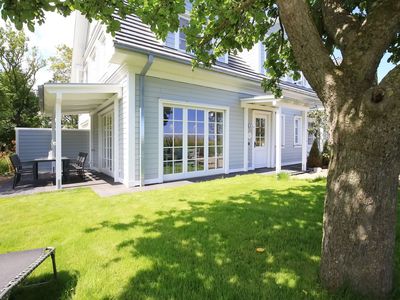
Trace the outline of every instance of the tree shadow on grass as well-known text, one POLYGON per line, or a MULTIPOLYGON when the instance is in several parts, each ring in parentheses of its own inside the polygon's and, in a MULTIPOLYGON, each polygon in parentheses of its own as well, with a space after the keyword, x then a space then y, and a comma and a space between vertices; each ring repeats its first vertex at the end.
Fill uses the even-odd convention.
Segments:
POLYGON ((10 297, 10 300, 15 299, 22 299, 26 300, 35 299, 71 299, 75 291, 79 275, 77 271, 61 271, 57 273, 57 279, 53 279, 53 274, 50 272, 43 275, 35 276, 29 276, 24 282, 13 291, 10 297))
POLYGON ((145 258, 151 261, 151 265, 136 272, 119 295, 110 295, 104 299, 280 299, 296 299, 357 298, 345 291, 339 295, 329 295, 320 288, 318 278, 322 229, 323 200, 325 192, 321 185, 309 185, 283 190, 265 189, 211 202, 180 199, 189 203, 190 209, 162 211, 157 212, 158 219, 149 221, 142 216, 137 216, 129 223, 114 223, 108 222, 106 227, 118 230, 128 230, 140 227, 145 234, 141 238, 123 240, 116 246, 117 250, 131 255, 133 259, 145 258), (256 248, 261 248, 261 253, 257 252, 256 248))

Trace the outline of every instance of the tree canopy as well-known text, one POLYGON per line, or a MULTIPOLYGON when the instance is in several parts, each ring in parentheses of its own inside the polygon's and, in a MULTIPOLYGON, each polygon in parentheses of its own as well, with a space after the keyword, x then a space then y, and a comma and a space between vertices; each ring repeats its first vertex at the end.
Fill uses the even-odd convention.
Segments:
POLYGON ((24 33, 15 31, 10 25, 0 29, 0 131, 0 143, 10 144, 14 136, 14 127, 40 127, 45 120, 39 113, 39 103, 38 98, 34 90, 37 72, 45 65, 45 61, 39 57, 36 47, 29 51, 27 44, 28 40, 24 33))
MULTIPOLYGON (((259 41, 263 43, 267 54, 265 62, 268 78, 264 83, 264 87, 280 96, 279 81, 286 73, 298 79, 300 68, 296 61, 290 40, 286 38, 285 28, 280 17, 279 0, 245 0, 241 1, 193 0, 189 1, 181 0, 106 0, 102 1, 94 0, 81 1, 77 0, 34 1, 26 0, 17 1, 1 0, 0 5, 2 18, 13 22, 19 30, 24 24, 33 31, 35 23, 42 24, 45 20, 45 12, 55 11, 66 16, 76 9, 90 20, 98 20, 107 25, 108 30, 113 33, 119 29, 118 17, 123 18, 130 14, 137 14, 161 38, 165 38, 168 32, 177 30, 179 26, 179 14, 185 13, 185 1, 192 5, 190 24, 185 28, 188 50, 195 54, 195 65, 202 64, 209 66, 222 54, 250 49, 259 41)), ((376 59, 374 66, 375 73, 383 53, 388 52, 390 62, 397 64, 400 60, 400 35, 396 28, 397 21, 389 17, 399 12, 392 6, 394 1, 356 0, 339 1, 335 0, 307 0, 314 24, 324 51, 333 57, 335 50, 343 56, 350 43, 359 38, 368 48, 371 38, 365 35, 371 29, 369 25, 380 23, 376 16, 386 13, 388 18, 380 21, 388 24, 385 36, 389 39, 376 59), (363 34, 356 35, 357 31, 363 34), (386 23, 391 20, 391 24, 386 23)), ((380 34, 381 30, 376 29, 372 34, 380 34)))

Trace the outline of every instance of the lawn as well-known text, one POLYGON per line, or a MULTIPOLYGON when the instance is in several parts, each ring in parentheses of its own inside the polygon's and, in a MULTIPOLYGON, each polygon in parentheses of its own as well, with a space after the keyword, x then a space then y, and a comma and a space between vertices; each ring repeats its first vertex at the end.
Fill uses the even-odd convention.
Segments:
MULTIPOLYGON (((60 279, 47 285, 30 288, 19 288, 12 296, 16 299, 235 299, 355 299, 345 291, 331 296, 321 288, 318 281, 324 189, 325 181, 278 180, 273 176, 248 175, 190 185, 183 187, 101 198, 89 189, 80 189, 0 199, 0 253, 10 251, 47 246, 55 246, 60 279), (261 253, 256 252, 257 247, 266 249, 261 253)), ((30 277, 32 283, 51 277, 51 265, 49 260, 30 277)), ((400 289, 394 291, 394 298, 400 298, 400 289)), ((399 255, 397 255, 396 270, 400 270, 399 255)))

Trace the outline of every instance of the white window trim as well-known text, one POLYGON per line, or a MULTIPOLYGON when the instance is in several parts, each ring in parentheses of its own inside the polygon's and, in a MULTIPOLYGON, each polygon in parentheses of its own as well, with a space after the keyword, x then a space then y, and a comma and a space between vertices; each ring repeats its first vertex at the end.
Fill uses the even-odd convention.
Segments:
POLYGON ((282 132, 281 137, 281 148, 285 148, 286 131, 284 130, 286 130, 285 125, 286 118, 284 114, 281 114, 281 134, 282 132))
POLYGON ((293 141, 294 147, 301 147, 302 143, 302 117, 300 116, 294 116, 293 123, 293 137, 294 137, 293 141), (296 143, 296 122, 298 119, 298 143, 296 143))
MULTIPOLYGON (((158 182, 162 182, 167 181, 206 176, 220 174, 229 174, 229 165, 230 161, 229 156, 229 128, 230 108, 227 106, 212 105, 201 103, 171 100, 159 98, 159 134, 159 163, 158 182), (218 169, 208 170, 208 138, 205 142, 205 166, 207 166, 204 171, 200 171, 165 175, 163 173, 163 110, 164 106, 170 106, 179 107, 187 109, 195 109, 216 110, 224 113, 224 133, 223 137, 224 157, 224 168, 218 169)), ((205 131, 208 130, 208 122, 205 122, 205 131)), ((184 155, 186 154, 186 150, 184 150, 184 155)))

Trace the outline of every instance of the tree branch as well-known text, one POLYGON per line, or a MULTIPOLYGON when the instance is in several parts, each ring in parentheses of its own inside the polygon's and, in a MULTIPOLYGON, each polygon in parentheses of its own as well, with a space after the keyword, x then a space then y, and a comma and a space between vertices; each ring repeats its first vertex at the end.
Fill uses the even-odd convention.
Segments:
POLYGON ((322 13, 325 30, 326 30, 328 34, 335 43, 342 51, 346 51, 346 46, 352 39, 356 38, 356 34, 362 24, 359 21, 356 17, 351 15, 342 5, 341 1, 335 0, 326 0, 322 2, 322 13))
POLYGON ((400 32, 400 1, 383 0, 374 2, 366 18, 362 24, 356 38, 349 43, 348 48, 350 50, 344 53, 343 67, 345 71, 350 72, 353 76, 354 80, 363 83, 366 88, 370 86, 375 80, 377 69, 382 58, 389 46, 393 41, 397 33, 400 32))
POLYGON ((316 92, 323 103, 328 104, 327 101, 332 98, 331 95, 337 88, 340 74, 331 59, 330 54, 324 45, 311 14, 310 8, 307 0, 277 0, 280 15, 288 37, 292 47, 296 61, 302 71, 310 84, 316 92))

